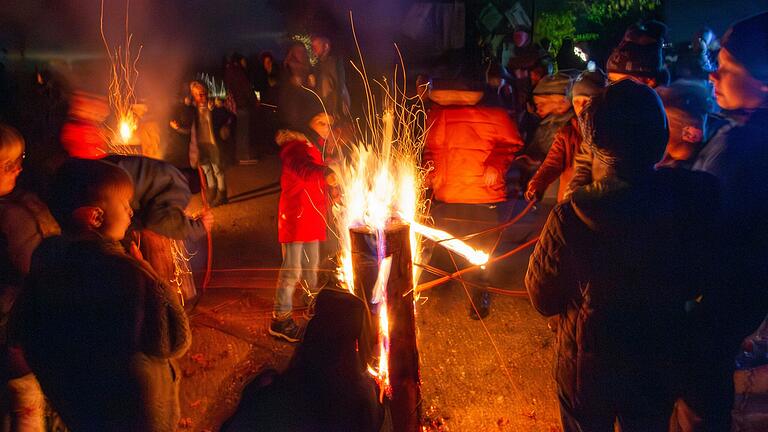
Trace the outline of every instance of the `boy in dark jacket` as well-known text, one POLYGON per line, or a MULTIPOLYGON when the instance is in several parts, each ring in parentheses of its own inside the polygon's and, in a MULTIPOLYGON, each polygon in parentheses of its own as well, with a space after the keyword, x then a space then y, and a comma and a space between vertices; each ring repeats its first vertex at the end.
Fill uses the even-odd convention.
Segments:
POLYGON ((572 197, 553 208, 530 261, 525 281, 533 306, 545 316, 558 316, 556 378, 564 431, 612 431, 617 418, 623 431, 666 431, 683 365, 687 362, 688 342, 694 332, 687 312, 699 300, 709 301, 710 270, 716 268, 709 254, 715 247, 709 236, 716 231, 716 187, 711 176, 680 170, 653 170, 668 141, 666 115, 657 94, 650 88, 627 79, 608 87, 605 93, 594 98, 583 123, 585 141, 589 142, 597 161, 607 166, 605 175, 573 193, 572 197))
POLYGON ((62 227, 63 235, 45 240, 34 254, 26 288, 18 300, 11 325, 11 336, 24 348, 30 365, 51 403, 71 430, 82 431, 174 431, 179 417, 178 378, 170 360, 184 354, 190 343, 189 324, 176 292, 161 282, 147 262, 142 259, 135 244, 131 244, 131 255, 127 254, 120 243, 130 223, 132 213, 130 205, 133 187, 127 173, 111 163, 89 160, 70 160, 59 169, 53 183, 49 206, 62 227))

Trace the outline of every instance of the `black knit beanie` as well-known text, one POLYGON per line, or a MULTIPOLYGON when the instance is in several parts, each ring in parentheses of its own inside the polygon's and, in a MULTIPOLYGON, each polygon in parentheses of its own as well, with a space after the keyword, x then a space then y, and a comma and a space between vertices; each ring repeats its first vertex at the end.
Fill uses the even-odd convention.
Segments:
POLYGON ((582 123, 585 138, 599 159, 610 166, 623 169, 642 170, 652 168, 661 158, 668 141, 669 135, 666 113, 659 97, 655 91, 648 86, 629 80, 622 80, 614 84, 609 85, 604 93, 593 98, 584 115, 582 123))
POLYGON ((727 32, 721 42, 721 47, 727 50, 735 60, 744 66, 752 76, 764 83, 768 83, 768 11, 767 11, 735 23, 727 32))
POLYGON ((661 45, 659 43, 641 44, 633 42, 623 42, 613 50, 606 64, 606 68, 609 73, 619 73, 642 77, 657 78, 664 68, 661 45))

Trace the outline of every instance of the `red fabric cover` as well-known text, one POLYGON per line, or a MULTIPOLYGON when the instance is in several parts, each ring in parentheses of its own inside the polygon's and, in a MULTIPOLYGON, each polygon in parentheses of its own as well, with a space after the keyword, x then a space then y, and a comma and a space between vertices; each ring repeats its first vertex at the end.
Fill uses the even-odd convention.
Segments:
POLYGON ((296 133, 288 136, 278 137, 278 142, 281 146, 280 156, 282 163, 281 186, 282 190, 279 203, 278 226, 278 236, 281 243, 295 242, 322 241, 326 239, 326 218, 327 200, 325 174, 326 168, 319 149, 300 134, 296 133))
POLYGON ((504 176, 517 151, 523 147, 523 142, 514 123, 502 108, 452 105, 448 106, 434 105, 430 111, 427 120, 428 134, 423 157, 424 163, 433 164, 434 170, 431 174, 432 185, 436 200, 448 203, 487 203, 500 202, 506 200, 506 191, 504 176), (484 172, 487 166, 496 168, 499 172, 497 185, 486 186, 484 180, 484 172))
POLYGON ((72 157, 84 159, 100 159, 107 155, 107 141, 102 131, 96 124, 77 120, 69 120, 64 125, 61 132, 61 143, 66 152, 72 157))

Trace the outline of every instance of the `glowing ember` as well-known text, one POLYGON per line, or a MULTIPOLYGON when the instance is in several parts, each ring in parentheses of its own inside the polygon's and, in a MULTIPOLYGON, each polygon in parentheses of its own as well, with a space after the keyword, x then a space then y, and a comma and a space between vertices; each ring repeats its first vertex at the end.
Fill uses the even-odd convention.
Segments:
POLYGON ((129 143, 133 135, 133 134, 137 127, 134 121, 127 119, 122 119, 119 124, 119 132, 122 143, 127 144, 129 143))

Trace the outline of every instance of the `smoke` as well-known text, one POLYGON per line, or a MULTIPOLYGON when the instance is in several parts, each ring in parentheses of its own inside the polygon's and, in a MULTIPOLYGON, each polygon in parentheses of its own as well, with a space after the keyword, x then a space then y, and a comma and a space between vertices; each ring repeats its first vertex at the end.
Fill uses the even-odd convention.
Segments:
MULTIPOLYGON (((266 1, 240 0, 127 0, 104 0, 103 26, 105 38, 112 49, 126 42, 126 5, 128 5, 128 33, 132 34, 131 52, 136 55, 141 47, 141 55, 137 65, 139 76, 135 93, 138 101, 148 104, 151 117, 163 117, 177 99, 181 84, 205 66, 220 67, 222 57, 234 51, 258 51, 261 47, 274 48, 283 26, 279 15, 267 7, 266 1)), ((29 74, 36 68, 50 69, 66 80, 71 88, 106 96, 109 77, 109 63, 106 50, 100 34, 100 16, 101 0, 26 0, 12 2, 4 8, 0 20, 0 45, 15 68, 29 74)))

